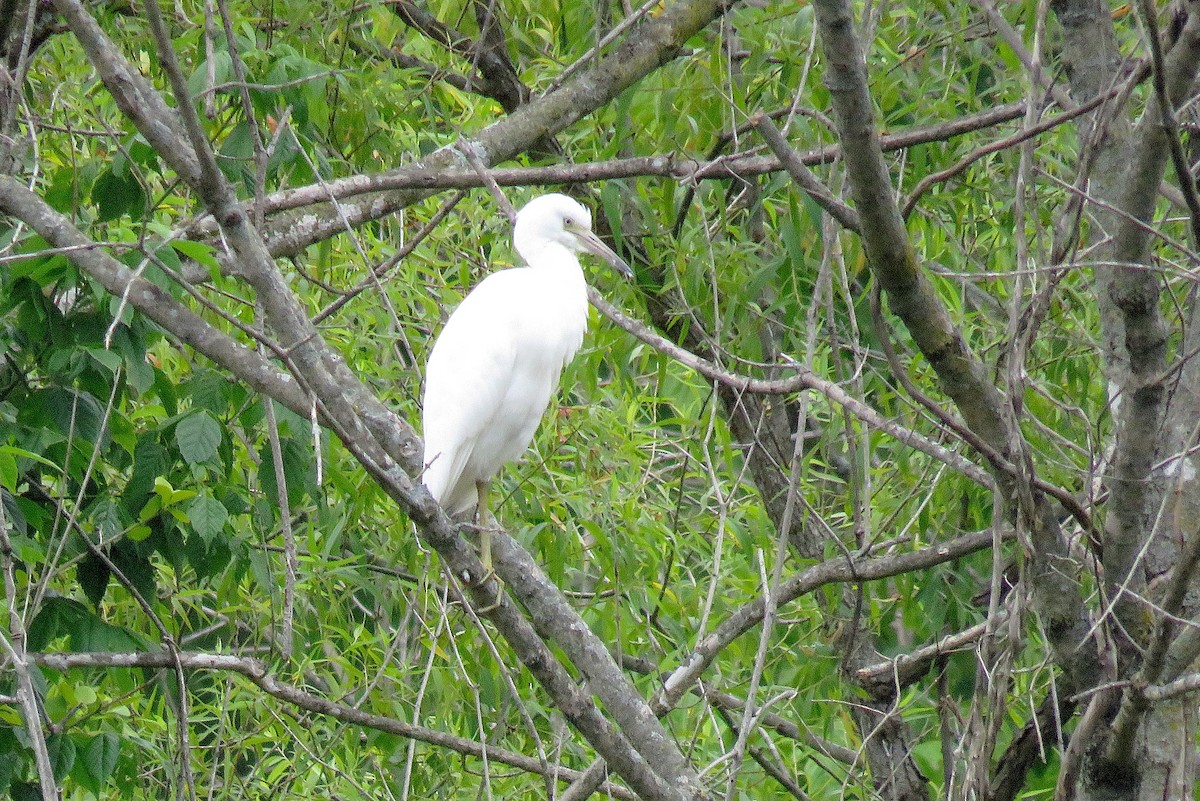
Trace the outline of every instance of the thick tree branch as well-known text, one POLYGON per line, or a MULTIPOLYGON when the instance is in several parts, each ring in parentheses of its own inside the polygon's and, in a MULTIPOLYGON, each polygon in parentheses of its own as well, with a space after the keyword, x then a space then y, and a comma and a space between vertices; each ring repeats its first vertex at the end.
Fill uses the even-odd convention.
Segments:
POLYGON ((858 669, 854 674, 860 683, 867 684, 885 685, 902 690, 925 675, 938 660, 950 653, 967 650, 984 635, 988 623, 983 622, 962 631, 947 635, 933 643, 877 664, 858 669))
MULTIPOLYGON (((1051 7, 1063 30, 1061 61, 1070 79, 1072 97, 1080 104, 1094 99, 1120 83, 1123 57, 1118 46, 1108 3, 1103 0, 1051 0, 1051 7)), ((1132 127, 1126 115, 1120 113, 1122 103, 1106 104, 1092 114, 1079 140, 1087 142, 1086 174, 1079 176, 1079 195, 1116 207, 1124 190, 1124 176, 1132 127)), ((1113 274, 1109 269, 1094 270, 1095 291, 1098 299, 1102 335, 1101 350, 1109 380, 1121 384, 1128 364, 1123 345, 1124 336, 1121 317, 1109 298, 1113 274)), ((1086 209, 1100 230, 1094 232, 1093 240, 1099 242, 1116 228, 1116 220, 1095 204, 1077 207, 1078 201, 1067 205, 1061 225, 1077 229, 1079 209, 1086 209)), ((1069 241, 1077 237, 1067 232, 1062 238, 1069 241)))
MULTIPOLYGON (((575 684, 490 576, 425 491, 397 467, 372 434, 372 413, 385 419, 393 417, 353 375, 342 358, 326 345, 287 285, 264 244, 227 182, 215 169, 211 153, 189 108, 187 116, 194 146, 203 151, 198 172, 189 179, 221 227, 222 238, 241 275, 254 287, 267 319, 287 350, 289 367, 313 392, 330 427, 394 500, 408 510, 424 540, 437 550, 454 575, 465 582, 485 613, 551 695, 558 707, 636 791, 649 797, 675 800, 700 796, 704 793, 693 771, 635 694, 620 685, 606 684, 597 691, 637 744, 618 731, 575 684)), ((179 94, 185 90, 161 19, 150 11, 162 56, 179 94)), ((107 39, 95 35, 89 40, 92 59, 119 62, 121 58, 107 39)), ((544 594, 522 598, 534 618, 559 622, 562 616, 553 616, 544 594)), ((569 644, 587 638, 562 628, 554 638, 569 644)), ((593 637, 573 610, 567 625, 593 637)), ((140 128, 151 128, 156 120, 142 116, 136 120, 140 128)), ((408 461, 409 472, 416 474, 415 465, 408 461)), ((547 592, 562 597, 552 586, 547 592)))
POLYGON ((815 4, 823 51, 827 62, 826 82, 829 87, 852 195, 862 223, 863 246, 873 272, 885 292, 892 311, 903 320, 918 348, 934 369, 944 392, 955 402, 969 428, 1000 455, 1023 468, 1017 475, 996 469, 998 490, 1004 498, 1027 498, 1018 509, 1030 531, 1035 556, 1031 580, 1036 606, 1052 645, 1057 663, 1064 668, 1071 686, 1089 687, 1099 672, 1099 664, 1076 576, 1079 569, 1067 552, 1060 528, 1044 495, 1039 491, 1018 492, 1020 476, 1034 476, 1023 438, 1005 413, 1005 402, 983 365, 970 351, 920 267, 908 239, 879 143, 862 49, 854 29, 851 3, 846 0, 818 0, 815 4))
POLYGON ((1193 531, 1170 575, 1149 647, 1137 676, 1126 691, 1113 726, 1113 733, 1106 756, 1107 760, 1117 766, 1131 766, 1134 752, 1134 738, 1142 718, 1150 707, 1151 698, 1147 689, 1161 680, 1168 665, 1169 651, 1176 640, 1177 618, 1182 609, 1185 596, 1194 585, 1197 567, 1200 562, 1200 532, 1193 531))
MULTIPOLYGON (((655 17, 649 18, 633 29, 624 42, 590 68, 552 93, 535 99, 469 137, 489 167, 530 149, 537 141, 556 134, 600 108, 642 78, 675 58, 684 42, 722 14, 729 7, 718 0, 676 0, 655 17)), ((343 202, 337 214, 319 205, 301 212, 279 215, 270 221, 264 232, 272 255, 290 256, 345 229, 391 214, 428 194, 427 190, 400 190, 367 193, 351 203, 343 202)), ((413 177, 460 165, 461 155, 452 147, 443 147, 422 161, 396 171, 413 177)))
MULTIPOLYGON (((1106 588, 1124 632, 1138 643, 1145 643, 1149 625, 1137 597, 1145 590, 1146 578, 1136 563, 1149 535, 1151 516, 1158 503, 1158 486, 1152 479, 1166 399, 1168 328, 1160 307, 1162 277, 1152 266, 1147 227, 1153 219, 1158 187, 1171 155, 1170 109, 1163 107, 1157 94, 1150 100, 1134 137, 1134 153, 1130 159, 1120 208, 1129 214, 1118 218, 1112 246, 1113 275, 1109 298, 1120 314, 1129 369, 1124 383, 1117 418, 1118 424, 1104 556, 1106 588)), ((1200 67, 1200 3, 1188 2, 1189 16, 1180 38, 1165 60, 1166 77, 1160 77, 1169 104, 1183 103, 1200 67)), ((1133 647, 1122 649, 1128 660, 1136 659, 1133 647)))
MULTIPOLYGON (((773 173, 785 168, 776 156, 734 156, 706 162, 671 154, 635 157, 599 162, 531 167, 500 167, 489 169, 488 177, 500 186, 544 186, 583 183, 634 177, 665 177, 684 183, 713 179, 727 179, 733 175, 745 177, 773 173)), ((434 167, 424 162, 373 175, 361 174, 270 194, 264 200, 262 211, 268 215, 373 193, 413 190, 462 189, 486 186, 486 180, 466 165, 434 167)), ((942 141, 1020 118, 1024 113, 1024 103, 1014 103, 952 120, 883 136, 880 142, 885 151, 894 151, 933 141, 942 141)), ((835 144, 797 153, 800 162, 808 167, 835 162, 840 159, 840 147, 835 144)), ((217 227, 211 217, 201 216, 187 228, 188 237, 199 239, 214 236, 217 227)))

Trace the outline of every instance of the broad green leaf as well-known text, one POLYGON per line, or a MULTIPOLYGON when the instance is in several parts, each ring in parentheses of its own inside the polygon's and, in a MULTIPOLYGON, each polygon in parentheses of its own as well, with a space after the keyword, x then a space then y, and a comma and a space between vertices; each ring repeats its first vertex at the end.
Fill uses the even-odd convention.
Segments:
POLYGON ((145 193, 135 176, 128 171, 120 177, 110 169, 100 174, 92 185, 91 193, 93 201, 97 204, 100 219, 106 221, 115 219, 127 213, 131 214, 136 218, 140 218, 146 199, 145 193))
POLYGON ((216 536, 222 532, 229 516, 228 511, 220 501, 209 495, 201 495, 194 500, 188 508, 188 518, 194 530, 205 542, 209 542, 216 536))
POLYGON ((197 464, 212 460, 216 457, 222 438, 221 425, 206 412, 200 411, 186 417, 176 425, 175 438, 181 454, 189 464, 197 464))
POLYGON ((56 733, 47 738, 46 744, 55 779, 60 782, 69 772, 74 764, 76 757, 76 747, 72 739, 64 733, 56 733))
POLYGON ((124 499, 129 505, 137 501, 137 505, 131 508, 127 505, 131 513, 139 510, 146 496, 154 491, 155 480, 166 473, 170 465, 170 457, 166 448, 159 444, 152 435, 144 435, 135 446, 133 470, 124 494, 124 499))
POLYGON ((110 568, 103 560, 89 553, 80 562, 76 571, 76 577, 85 594, 94 607, 98 608, 106 593, 111 573, 110 568))
POLYGON ((120 740, 116 734, 111 732, 104 732, 92 738, 83 748, 82 761, 88 775, 94 780, 94 789, 99 790, 113 773, 120 751, 120 740))
POLYGON ((19 473, 15 456, 10 452, 4 449, 0 449, 0 485, 12 492, 16 491, 19 478, 19 473))
POLYGON ((197 241, 175 239, 170 242, 171 247, 187 258, 209 267, 219 269, 220 265, 214 255, 215 251, 212 246, 197 241))

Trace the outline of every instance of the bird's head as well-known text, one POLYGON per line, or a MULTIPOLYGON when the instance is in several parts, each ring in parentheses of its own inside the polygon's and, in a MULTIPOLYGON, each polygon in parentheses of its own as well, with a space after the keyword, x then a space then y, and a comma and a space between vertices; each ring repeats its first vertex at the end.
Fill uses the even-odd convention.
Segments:
POLYGON ((527 263, 533 263, 531 257, 547 244, 556 243, 575 253, 586 251, 603 258, 618 272, 626 278, 633 278, 633 272, 627 263, 599 239, 592 230, 591 216, 587 208, 568 196, 555 193, 540 196, 530 201, 517 213, 513 237, 515 247, 527 263))

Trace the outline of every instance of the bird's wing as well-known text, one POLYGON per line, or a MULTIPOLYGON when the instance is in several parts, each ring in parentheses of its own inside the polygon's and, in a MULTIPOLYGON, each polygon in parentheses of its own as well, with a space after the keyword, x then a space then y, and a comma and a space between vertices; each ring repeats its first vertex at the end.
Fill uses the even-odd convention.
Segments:
POLYGON ((489 276, 470 293, 453 313, 435 343, 427 363, 423 408, 426 472, 423 480, 434 496, 453 514, 474 501, 474 482, 480 477, 463 475, 474 443, 489 424, 507 388, 517 353, 514 317, 520 314, 518 270, 506 270, 489 276))

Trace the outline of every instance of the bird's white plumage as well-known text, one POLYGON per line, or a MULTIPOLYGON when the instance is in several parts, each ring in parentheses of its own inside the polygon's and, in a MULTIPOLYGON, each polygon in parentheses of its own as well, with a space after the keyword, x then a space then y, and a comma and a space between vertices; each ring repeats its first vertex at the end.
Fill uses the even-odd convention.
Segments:
POLYGON ((428 360, 423 406, 426 471, 422 480, 449 515, 461 515, 476 506, 478 482, 487 482, 504 464, 517 458, 528 446, 558 384, 561 372, 580 347, 587 324, 586 283, 576 253, 584 249, 605 257, 626 274, 629 268, 592 234, 590 215, 584 207, 564 195, 552 194, 534 199, 519 212, 514 230, 514 245, 529 266, 504 270, 486 277, 460 304, 437 339, 428 360))

